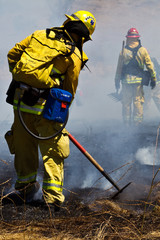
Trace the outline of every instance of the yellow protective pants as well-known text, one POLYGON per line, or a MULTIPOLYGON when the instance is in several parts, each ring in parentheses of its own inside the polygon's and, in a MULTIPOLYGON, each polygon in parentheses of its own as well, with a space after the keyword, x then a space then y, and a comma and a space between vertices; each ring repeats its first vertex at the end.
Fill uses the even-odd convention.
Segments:
POLYGON ((144 99, 143 86, 140 84, 122 84, 122 110, 123 120, 125 124, 130 125, 133 119, 133 123, 136 125, 137 125, 143 121, 143 107, 144 99), (133 104, 133 112, 132 109, 132 102, 133 104))
MULTIPOLYGON (((13 134, 15 153, 15 167, 17 174, 17 180, 15 186, 16 189, 22 188, 29 183, 36 181, 37 173, 39 164, 38 149, 39 148, 42 155, 44 166, 43 187, 42 185, 45 200, 49 203, 52 203, 57 200, 62 203, 64 201, 63 188, 63 180, 64 172, 63 174, 64 159, 68 157, 70 152, 69 145, 69 138, 65 129, 56 137, 48 140, 38 140, 30 135, 24 128, 21 123, 18 116, 17 110, 14 110, 14 121, 12 129, 13 129, 13 134)), ((27 126, 34 134, 42 136, 50 136, 54 134, 61 126, 61 124, 45 119, 41 116, 23 112, 21 112, 25 123, 27 126)))

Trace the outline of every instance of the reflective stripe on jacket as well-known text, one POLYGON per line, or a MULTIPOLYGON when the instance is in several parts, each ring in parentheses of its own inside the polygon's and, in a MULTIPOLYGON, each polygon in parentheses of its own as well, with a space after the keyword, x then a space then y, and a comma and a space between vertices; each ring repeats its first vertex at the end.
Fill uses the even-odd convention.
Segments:
MULTIPOLYGON (((29 106, 25 104, 21 101, 20 104, 20 111, 34 114, 39 115, 41 115, 45 106, 46 100, 42 98, 39 98, 38 103, 33 106, 29 106)), ((22 95, 23 94, 23 90, 19 88, 17 89, 16 90, 16 91, 13 103, 13 107, 16 111, 17 110, 19 99, 22 95)), ((54 77, 57 73, 57 77, 55 77, 55 81, 62 81, 63 83, 65 76, 66 75, 62 75, 60 71, 54 67, 53 68, 51 72, 51 76, 53 75, 54 77)))
MULTIPOLYGON (((31 114, 41 115, 43 111, 44 107, 45 106, 40 105, 36 105, 32 106, 33 107, 27 105, 22 102, 20 102, 20 111, 24 112, 33 113, 31 114)), ((14 100, 13 107, 16 111, 17 110, 18 102, 17 100, 14 100)))
MULTIPOLYGON (((47 100, 45 100, 41 98, 40 97, 37 103, 38 104, 32 105, 34 106, 29 106, 25 104, 21 101, 20 104, 20 111, 34 114, 39 115, 41 115, 43 111, 46 101, 47 100)), ((18 106, 19 99, 22 95, 23 91, 19 88, 17 89, 16 90, 13 103, 13 107, 16 111, 17 110, 17 106, 18 106)))

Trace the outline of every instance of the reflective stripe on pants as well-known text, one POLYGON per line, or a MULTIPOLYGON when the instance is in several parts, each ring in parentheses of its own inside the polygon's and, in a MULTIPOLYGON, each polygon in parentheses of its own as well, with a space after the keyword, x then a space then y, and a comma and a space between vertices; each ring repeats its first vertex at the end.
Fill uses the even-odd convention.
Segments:
POLYGON ((63 187, 61 186, 63 186, 63 182, 59 182, 52 180, 50 181, 43 181, 43 189, 48 190, 48 189, 53 190, 57 190, 55 191, 62 192, 63 191, 63 187))
POLYGON ((38 172, 31 174, 27 176, 17 176, 17 183, 21 183, 26 184, 31 182, 36 181, 37 173, 38 172))

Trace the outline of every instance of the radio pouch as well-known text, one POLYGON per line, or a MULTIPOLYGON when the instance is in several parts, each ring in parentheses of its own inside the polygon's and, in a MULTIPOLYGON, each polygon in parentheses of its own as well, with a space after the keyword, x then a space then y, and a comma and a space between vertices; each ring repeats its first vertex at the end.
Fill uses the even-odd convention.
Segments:
POLYGON ((49 120, 52 120, 60 123, 64 123, 67 117, 69 108, 72 98, 72 94, 67 91, 57 88, 51 88, 50 91, 49 95, 47 99, 45 107, 43 111, 43 117, 49 120))

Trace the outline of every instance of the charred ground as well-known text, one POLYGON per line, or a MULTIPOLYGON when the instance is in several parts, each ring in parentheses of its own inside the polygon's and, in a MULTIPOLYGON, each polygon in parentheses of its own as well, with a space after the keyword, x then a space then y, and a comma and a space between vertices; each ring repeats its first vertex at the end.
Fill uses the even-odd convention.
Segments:
MULTIPOLYGON (((122 187, 129 182, 132 181, 131 185, 120 194, 117 198, 112 200, 111 197, 116 190, 109 185, 108 181, 102 177, 100 173, 84 157, 72 144, 71 147, 71 156, 68 160, 65 170, 66 171, 64 192, 66 196, 66 200, 59 212, 55 213, 49 207, 47 210, 40 206, 36 207, 24 203, 18 206, 16 202, 11 202, 8 204, 1 204, 0 209, 0 228, 1 230, 0 239, 98 239, 160 239, 160 234, 159 230, 160 224, 160 201, 159 166, 155 165, 142 164, 137 161, 134 154, 140 147, 154 146, 156 151, 158 151, 158 135, 159 129, 158 122, 148 123, 144 123, 143 127, 125 131, 120 124, 111 122, 105 125, 105 131, 100 130, 100 128, 96 128, 89 133, 89 137, 75 133, 73 133, 77 139, 104 168, 113 178, 120 187, 122 187), (90 186, 83 187, 83 182, 92 172, 94 176, 90 186), (114 149, 110 146, 118 141, 120 144, 115 146, 117 151, 113 153, 114 149), (95 151, 98 142, 102 151, 95 151), (132 148, 127 147, 126 144, 130 145, 132 142, 132 148), (119 164, 115 164, 117 158, 119 158, 119 164), (71 184, 73 180, 73 175, 75 184, 71 184), (101 142, 98 140, 101 135, 101 142), (106 162, 104 167, 104 157, 106 162), (80 170, 81 175, 77 175, 80 170), (79 179, 82 175, 82 180, 79 179)), ((10 160, 7 158, 8 154, 5 149, 3 158, 1 161, 1 180, 0 184, 1 194, 1 201, 6 195, 6 190, 11 189, 15 178, 15 173, 13 170, 13 161, 11 155, 10 160)), ((43 169, 40 163, 39 179, 42 177, 43 169)))

